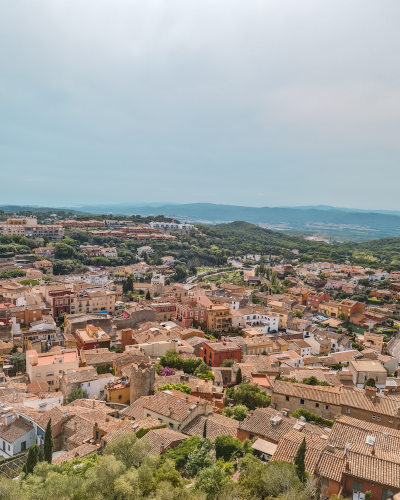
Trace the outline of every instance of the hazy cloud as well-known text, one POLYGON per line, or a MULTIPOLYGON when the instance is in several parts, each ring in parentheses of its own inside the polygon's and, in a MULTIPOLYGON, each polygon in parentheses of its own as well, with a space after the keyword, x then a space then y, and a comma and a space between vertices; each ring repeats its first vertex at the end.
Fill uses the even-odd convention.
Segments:
POLYGON ((2 203, 69 204, 80 203, 169 200, 173 202, 205 201, 247 205, 329 204, 365 208, 397 208, 397 185, 399 180, 400 82, 398 21, 400 10, 398 1, 345 0, 253 0, 249 2, 230 0, 191 2, 184 0, 84 0, 36 0, 14 0, 0 5, 0 154, 2 203))

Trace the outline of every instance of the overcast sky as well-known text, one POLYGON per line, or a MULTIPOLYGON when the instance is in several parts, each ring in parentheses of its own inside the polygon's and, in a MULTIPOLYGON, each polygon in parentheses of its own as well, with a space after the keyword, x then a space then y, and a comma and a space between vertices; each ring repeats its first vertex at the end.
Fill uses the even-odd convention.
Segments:
POLYGON ((399 210, 398 196, 400 176, 400 2, 396 0, 273 0, 65 0, 14 0, 0 3, 0 204, 11 203, 59 206, 92 203, 146 202, 167 201, 178 203, 204 202, 259 206, 278 206, 328 204, 336 206, 399 210))

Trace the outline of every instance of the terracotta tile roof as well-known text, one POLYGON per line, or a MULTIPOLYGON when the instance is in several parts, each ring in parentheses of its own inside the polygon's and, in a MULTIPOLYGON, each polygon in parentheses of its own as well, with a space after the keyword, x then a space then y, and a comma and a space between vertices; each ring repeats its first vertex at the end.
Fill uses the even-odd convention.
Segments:
POLYGON ((344 474, 357 478, 374 483, 379 483, 383 485, 398 489, 400 484, 400 457, 398 453, 392 453, 376 451, 374 456, 372 456, 370 450, 365 450, 365 446, 355 447, 347 451, 346 457, 349 464, 349 470, 344 474))
POLYGON ((366 395, 364 389, 351 389, 343 388, 341 396, 341 403, 343 406, 356 408, 368 411, 374 413, 396 417, 397 415, 399 405, 398 401, 382 394, 376 394, 375 400, 372 398, 366 395))
POLYGON ((340 388, 320 386, 311 386, 299 383, 286 382, 278 380, 275 380, 273 388, 273 393, 283 394, 284 395, 297 397, 301 398, 340 406, 341 402, 340 395, 340 388))
POLYGON ((293 460, 301 443, 302 443, 304 438, 306 441, 305 468, 308 473, 313 474, 315 469, 315 465, 318 464, 321 455, 327 445, 327 440, 320 437, 313 437, 313 438, 295 430, 292 430, 282 438, 278 444, 277 449, 272 458, 272 461, 284 461, 293 463, 293 460))
POLYGON ((361 353, 357 350, 349 350, 351 351, 346 351, 334 353, 329 354, 335 360, 335 364, 340 362, 345 363, 356 358, 357 357, 361 357, 361 353))
POLYGON ((336 449, 334 453, 328 451, 324 451, 321 455, 319 460, 318 465, 319 474, 323 477, 327 478, 338 483, 341 483, 342 475, 344 470, 343 453, 336 449))
POLYGON ((371 436, 375 438, 375 449, 389 452, 396 450, 400 451, 400 430, 393 429, 376 424, 367 422, 344 415, 336 420, 329 436, 331 442, 335 447, 344 449, 346 443, 354 444, 365 443, 367 436, 371 436))
POLYGON ((143 416, 143 407, 146 402, 152 397, 150 396, 143 396, 138 399, 129 406, 130 407, 125 408, 120 412, 122 416, 128 417, 132 417, 136 419, 142 418, 143 416))
POLYGON ((36 423, 41 429, 45 431, 49 420, 51 418, 52 429, 62 422, 66 417, 63 416, 63 411, 62 411, 65 407, 60 408, 56 407, 51 409, 44 412, 28 407, 21 407, 18 411, 21 415, 25 416, 25 418, 36 423))
POLYGON ((270 372, 274 372, 279 373, 278 367, 274 360, 270 356, 260 355, 244 355, 242 359, 243 363, 248 364, 254 365, 255 369, 254 371, 261 373, 270 372))
POLYGON ((103 438, 105 442, 110 442, 116 437, 117 437, 131 433, 135 433, 141 429, 147 429, 155 427, 160 425, 160 421, 148 417, 140 418, 133 421, 128 419, 123 421, 117 426, 108 432, 103 438))
POLYGON ((205 340, 203 343, 203 348, 209 348, 213 350, 215 352, 224 352, 236 350, 241 350, 241 346, 236 343, 231 341, 223 342, 205 340))
POLYGON ((178 444, 189 437, 181 433, 165 428, 161 429, 154 429, 149 431, 142 439, 150 442, 151 446, 150 453, 158 455, 162 453, 162 445, 164 450, 172 445, 178 444))
POLYGON ((27 433, 33 429, 33 425, 30 424, 21 418, 14 418, 10 425, 4 425, 0 427, 0 438, 10 443, 23 436, 27 433))
POLYGON ((95 445, 89 444, 83 444, 64 454, 52 460, 52 465, 59 465, 63 463, 71 461, 75 458, 78 457, 82 458, 99 449, 99 447, 95 445))
MULTIPOLYGON (((146 401, 143 406, 144 409, 155 412, 157 414, 170 418, 175 421, 180 422, 184 421, 188 416, 197 406, 198 398, 175 390, 167 390, 165 391, 160 391, 146 401)), ((201 403, 205 402, 201 399, 201 403)))
MULTIPOLYGON (((240 425, 240 429, 255 435, 259 435, 271 441, 278 443, 280 439, 293 429, 293 426, 297 424, 297 419, 292 417, 286 417, 280 412, 271 408, 259 408, 249 413, 248 415, 240 425), (275 425, 272 420, 275 416, 281 418, 280 422, 275 425)), ((303 429, 303 433, 309 435, 312 433, 316 436, 324 433, 322 429, 311 424, 306 423, 303 429)))
POLYGON ((26 387, 29 393, 34 394, 36 394, 40 392, 48 392, 49 388, 49 384, 48 386, 47 382, 38 382, 36 381, 32 383, 27 385, 26 387))
POLYGON ((69 384, 77 382, 84 382, 92 380, 98 377, 96 369, 91 366, 83 367, 73 370, 66 373, 62 376, 64 384, 69 384))
POLYGON ((90 350, 84 351, 86 350, 81 350, 80 356, 82 361, 87 365, 92 366, 103 363, 107 363, 112 364, 113 362, 120 354, 110 351, 103 352, 99 353, 91 353, 90 350))
POLYGON ((227 435, 231 435, 236 438, 237 436, 237 429, 239 426, 239 422, 224 416, 216 414, 212 414, 208 416, 202 415, 196 416, 190 423, 183 428, 182 432, 191 436, 203 437, 204 424, 207 420, 206 432, 207 434, 207 438, 213 441, 219 436, 227 435))
POLYGON ((122 356, 116 358, 113 362, 116 368, 117 367, 118 367, 126 365, 132 363, 139 363, 142 361, 148 361, 148 357, 147 356, 135 355, 133 353, 127 352, 129 353, 123 353, 122 356))
POLYGON ((85 410, 96 410, 104 414, 104 415, 108 415, 116 411, 105 404, 99 401, 91 400, 76 400, 63 407, 64 410, 69 411, 76 412, 71 408, 81 408, 85 410))
POLYGON ((303 364, 307 366, 307 365, 316 364, 322 364, 322 358, 316 356, 310 355, 305 355, 307 356, 303 356, 302 361, 303 359, 303 364))

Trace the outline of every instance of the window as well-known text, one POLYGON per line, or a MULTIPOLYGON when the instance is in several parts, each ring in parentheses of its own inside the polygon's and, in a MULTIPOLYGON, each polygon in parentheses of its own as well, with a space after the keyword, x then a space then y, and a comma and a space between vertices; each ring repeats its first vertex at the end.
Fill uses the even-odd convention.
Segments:
POLYGON ((379 415, 377 418, 378 421, 381 421, 381 417, 379 415))
POLYGON ((172 429, 173 429, 173 423, 170 422, 169 424, 169 428, 172 429))
POLYGON ((355 480, 353 480, 353 484, 352 489, 353 491, 357 491, 362 492, 363 490, 363 482, 355 480))
POLYGON ((376 416, 374 415, 372 415, 372 419, 376 419, 376 416))
POLYGON ((393 419, 389 419, 389 423, 393 423, 393 419))
POLYGON ((317 408, 319 408, 319 403, 316 403, 315 406, 317 408))
POLYGON ((289 396, 286 396, 286 401, 289 401, 290 397, 289 399, 289 396))
POLYGON ((392 498, 394 496, 395 492, 389 490, 383 489, 382 488, 382 493, 381 500, 388 500, 392 498))
POLYGON ((54 376, 54 372, 47 372, 46 375, 47 377, 52 376, 54 376))
POLYGON ((48 381, 48 385, 54 385, 54 381, 48 381))
POLYGON ((329 406, 328 405, 324 405, 324 409, 327 410, 329 409, 329 406))
POLYGON ((22 442, 21 443, 21 451, 27 450, 26 449, 26 441, 22 442))
POLYGON ((350 408, 346 408, 346 414, 350 414, 350 408))
POLYGON ((301 399, 300 402, 300 404, 304 405, 305 402, 304 399, 301 399))
POLYGON ((59 374, 62 374, 62 370, 59 370, 59 374))
POLYGON ((37 372, 36 377, 41 377, 41 375, 42 374, 38 373, 37 372))

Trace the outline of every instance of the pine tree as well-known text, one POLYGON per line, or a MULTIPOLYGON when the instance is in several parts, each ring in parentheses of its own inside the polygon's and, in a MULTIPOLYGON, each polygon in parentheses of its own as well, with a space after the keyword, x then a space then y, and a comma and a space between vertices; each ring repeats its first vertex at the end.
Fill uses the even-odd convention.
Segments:
POLYGON ((45 434, 44 445, 44 461, 47 461, 50 465, 52 461, 53 443, 51 427, 51 419, 49 419, 46 430, 45 434))
POLYGON ((239 368, 236 375, 236 384, 238 385, 242 383, 242 375, 241 368, 239 368))
POLYGON ((204 423, 203 432, 203 438, 205 438, 206 440, 207 436, 207 418, 204 423))
POLYGON ((35 467, 39 461, 39 446, 35 444, 30 447, 29 450, 28 454, 27 459, 23 467, 22 471, 27 475, 32 473, 35 467))
POLYGON ((305 462, 306 446, 306 442, 304 437, 303 441, 297 451, 294 461, 294 465, 296 466, 297 474, 301 481, 304 482, 306 478, 305 471, 305 462))
POLYGON ((314 500, 320 500, 321 496, 321 486, 322 480, 321 475, 318 480, 315 495, 314 500))

